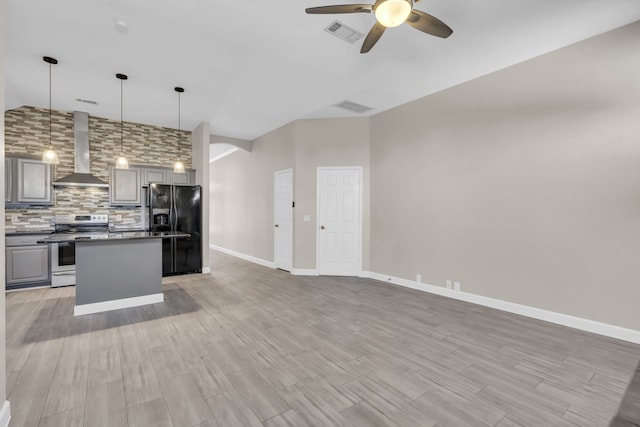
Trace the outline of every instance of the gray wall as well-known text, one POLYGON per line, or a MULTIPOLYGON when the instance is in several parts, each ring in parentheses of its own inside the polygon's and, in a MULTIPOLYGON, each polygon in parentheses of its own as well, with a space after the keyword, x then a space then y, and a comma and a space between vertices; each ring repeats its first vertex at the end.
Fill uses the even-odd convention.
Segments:
POLYGON ((372 214, 371 231, 371 271, 413 280, 419 272, 424 283, 443 286, 447 278, 462 282, 463 291, 640 330, 640 258, 640 22, 534 59, 375 116, 371 121, 372 214))
POLYGON ((294 198, 296 205, 294 212, 294 267, 302 269, 316 269, 316 236, 317 228, 316 215, 317 203, 317 168, 332 166, 363 166, 363 268, 368 270, 369 224, 369 120, 365 118, 331 119, 301 120, 296 122, 296 143, 294 177, 294 198), (312 222, 302 222, 305 214, 311 215, 312 222))
POLYGON ((423 282, 442 287, 447 279, 461 281, 463 291, 629 328, 640 331, 640 271, 637 267, 640 243, 640 23, 635 23, 365 119, 299 120, 255 141, 253 154, 238 151, 212 164, 212 243, 269 261, 273 260, 273 171, 294 167, 295 216, 294 221, 294 268, 315 269, 315 230, 316 166, 364 165, 365 173, 365 195, 364 270, 414 280, 421 273, 423 282), (303 214, 312 214, 312 223, 302 223, 303 214))
MULTIPOLYGON (((5 293, 0 291, 0 406, 6 401, 6 342, 5 333, 6 329, 5 312, 5 293)), ((0 111, 4 111, 5 90, 4 77, 4 56, 5 48, 4 43, 5 29, 5 0, 0 0, 0 111)), ((4 114, 0 119, 0 184, 0 193, 4 201, 4 158, 5 154, 4 129, 4 114)), ((4 254, 5 240, 5 228, 4 221, 0 221, 0 248, 2 248, 2 256, 0 256, 0 289, 5 289, 5 258, 4 254)), ((4 202, 0 206, 0 217, 4 217, 4 202)))
POLYGON ((202 268, 205 272, 209 270, 210 266, 209 246, 210 204, 209 198, 210 194, 209 187, 211 183, 209 175, 209 149, 210 127, 209 122, 203 122, 196 127, 191 134, 192 142, 192 162, 193 166, 196 170, 196 184, 201 186, 201 206, 202 210, 201 225, 202 268))
POLYGON ((293 266, 297 269, 316 269, 316 175, 318 166, 363 166, 364 200, 363 266, 368 269, 369 224, 368 209, 369 201, 368 188, 369 166, 369 128, 368 119, 334 119, 302 120, 294 122, 253 141, 251 153, 239 150, 223 158, 211 163, 211 233, 210 240, 214 245, 273 262, 274 171, 293 168, 294 178, 294 247, 293 266), (305 213, 311 216, 311 222, 303 222, 305 213))
POLYGON ((212 221, 210 227, 210 242, 215 245, 272 262, 274 256, 273 229, 274 206, 273 202, 274 172, 293 167, 294 159, 294 124, 289 124, 253 141, 252 153, 240 150, 210 164, 211 194, 210 208, 212 221))

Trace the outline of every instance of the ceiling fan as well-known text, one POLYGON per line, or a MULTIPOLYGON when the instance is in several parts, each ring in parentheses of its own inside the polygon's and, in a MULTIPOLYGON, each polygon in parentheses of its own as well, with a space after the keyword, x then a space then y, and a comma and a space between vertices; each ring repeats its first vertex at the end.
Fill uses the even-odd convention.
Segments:
POLYGON ((325 6, 308 8, 304 11, 309 14, 329 14, 352 13, 369 13, 374 12, 377 21, 368 34, 365 39, 360 52, 365 53, 369 52, 379 39, 387 28, 398 26, 404 22, 425 33, 438 37, 445 38, 451 35, 453 30, 440 20, 432 16, 413 7, 419 0, 376 0, 374 4, 357 4, 325 6))

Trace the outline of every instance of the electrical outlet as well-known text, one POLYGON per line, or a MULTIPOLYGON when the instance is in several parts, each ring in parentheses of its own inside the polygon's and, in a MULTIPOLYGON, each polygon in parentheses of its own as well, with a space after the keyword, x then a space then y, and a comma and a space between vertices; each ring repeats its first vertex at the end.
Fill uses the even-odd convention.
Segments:
POLYGON ((422 283, 421 280, 421 274, 416 274, 416 282, 418 283, 422 283))
POLYGON ((461 286, 460 282, 454 282, 454 289, 455 291, 459 291, 461 290, 461 286))
POLYGON ((11 221, 14 222, 18 222, 18 215, 16 214, 12 214, 11 217, 11 221))
POLYGON ((122 220, 122 216, 120 215, 116 215, 116 221, 120 221, 122 220))
POLYGON ((450 280, 446 280, 446 288, 448 289, 452 289, 452 281, 450 280))

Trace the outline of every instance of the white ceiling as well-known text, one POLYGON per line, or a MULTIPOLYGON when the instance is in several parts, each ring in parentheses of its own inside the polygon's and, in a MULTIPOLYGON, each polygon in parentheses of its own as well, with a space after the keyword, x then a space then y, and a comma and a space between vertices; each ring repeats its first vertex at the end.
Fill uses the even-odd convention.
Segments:
POLYGON ((351 45, 323 31, 335 18, 365 34, 375 21, 372 14, 306 15, 305 7, 351 3, 338 0, 180 0, 133 1, 129 0, 6 0, 6 109, 27 105, 48 107, 48 66, 40 58, 47 54, 61 61, 53 69, 53 109, 82 110, 97 116, 120 119, 120 84, 114 73, 129 74, 124 89, 124 120, 176 128, 177 124, 177 95, 173 89, 177 84, 187 89, 182 96, 182 129, 191 129, 203 121, 209 121, 214 134, 251 140, 295 119, 356 116, 331 106, 346 99, 373 107, 373 114, 640 19, 640 0, 423 0, 416 7, 441 19, 455 31, 447 40, 428 36, 404 24, 388 30, 369 54, 359 54, 361 42, 351 45), (128 23, 127 33, 116 31, 115 21, 119 19, 128 23), (78 103, 75 98, 95 100, 98 106, 78 103))

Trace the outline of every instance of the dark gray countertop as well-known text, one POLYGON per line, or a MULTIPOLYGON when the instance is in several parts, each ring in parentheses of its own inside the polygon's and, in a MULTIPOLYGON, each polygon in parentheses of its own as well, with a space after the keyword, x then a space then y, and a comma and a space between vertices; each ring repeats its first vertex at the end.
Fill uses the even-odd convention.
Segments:
POLYGON ((7 236, 20 236, 33 235, 37 235, 52 234, 54 230, 36 230, 34 231, 8 231, 4 234, 7 236))
POLYGON ((185 238, 190 237, 190 234, 179 232, 173 232, 169 231, 161 232, 135 231, 131 231, 127 232, 122 232, 108 233, 93 235, 56 234, 53 234, 49 237, 38 240, 38 243, 60 243, 65 242, 108 241, 142 239, 167 238, 185 238))

